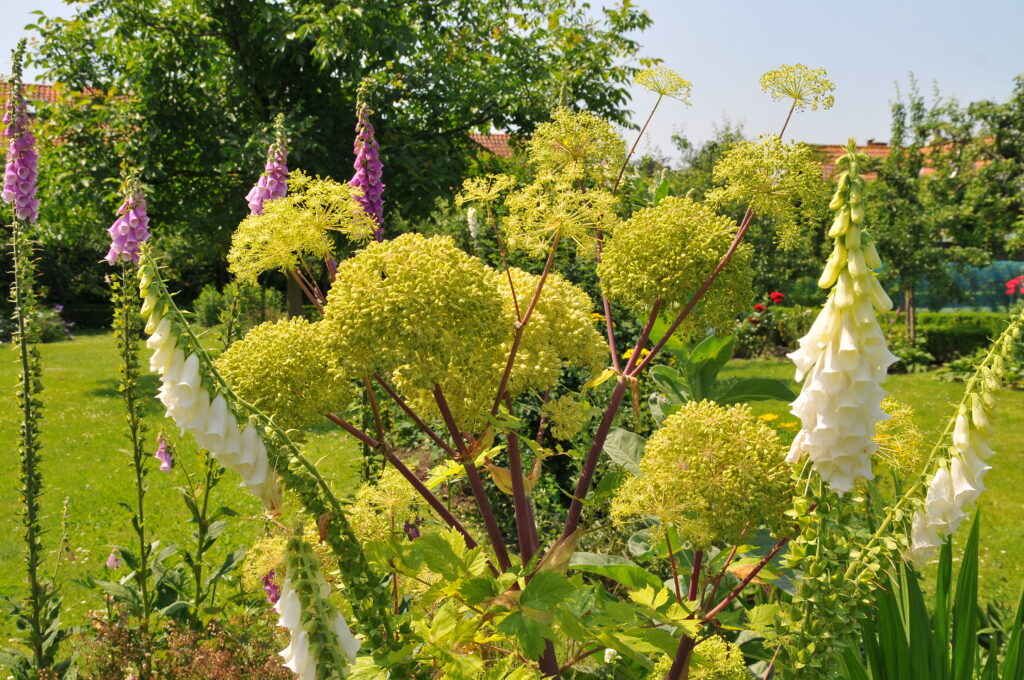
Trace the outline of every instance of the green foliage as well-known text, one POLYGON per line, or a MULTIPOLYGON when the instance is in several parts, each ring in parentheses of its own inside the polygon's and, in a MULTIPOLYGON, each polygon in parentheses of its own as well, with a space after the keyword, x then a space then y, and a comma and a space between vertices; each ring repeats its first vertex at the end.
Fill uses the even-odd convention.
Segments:
MULTIPOLYGON (((656 422, 660 424, 683 404, 689 401, 711 400, 723 405, 772 399, 789 402, 798 396, 782 381, 774 378, 748 378, 720 380, 717 374, 733 356, 736 343, 736 336, 721 338, 708 336, 687 353, 684 349, 675 350, 676 366, 656 365, 651 368, 651 377, 662 391, 651 397, 650 406, 656 422)), ((659 331, 656 324, 655 335, 659 331)))
POLYGON ((437 197, 459 183, 479 151, 466 133, 475 130, 523 130, 526 137, 562 96, 622 125, 627 122, 629 64, 640 46, 633 33, 651 25, 648 14, 631 4, 590 11, 572 0, 524 0, 511 4, 489 0, 459 0, 440 11, 434 2, 374 3, 349 10, 323 0, 305 0, 296 4, 250 2, 229 5, 211 0, 178 0, 144 8, 100 0, 69 11, 70 17, 41 16, 36 23, 41 42, 34 59, 47 81, 65 85, 60 103, 45 107, 46 140, 65 139, 61 145, 44 145, 42 196, 54 209, 44 216, 47 247, 60 255, 66 288, 99 295, 102 274, 89 264, 102 255, 102 232, 97 229, 114 207, 119 158, 130 157, 141 167, 144 184, 157 186, 149 210, 161 227, 155 237, 177 277, 196 292, 220 268, 231 231, 246 213, 244 194, 261 171, 275 113, 285 110, 292 162, 314 174, 341 179, 350 177, 357 84, 366 76, 374 77, 372 100, 388 185, 403 188, 388 199, 390 208, 408 216, 426 214, 437 197))
POLYGON ((613 515, 620 518, 650 515, 679 531, 683 540, 700 549, 723 544, 736 545, 747 527, 766 525, 775 532, 783 529, 782 514, 788 506, 788 479, 776 469, 784 456, 776 432, 750 415, 749 407, 738 405, 726 408, 709 401, 687 403, 665 419, 663 426, 651 436, 639 465, 642 475, 630 478, 617 490, 612 509, 613 515))
POLYGON ((1005 314, 975 312, 973 313, 922 313, 917 315, 917 329, 922 348, 934 357, 936 362, 945 363, 962 356, 969 356, 979 349, 986 347, 1006 328, 1006 318, 1005 314))
MULTIPOLYGON (((659 300, 663 316, 673 317, 688 304, 729 247, 736 232, 736 224, 693 200, 667 197, 657 207, 644 209, 634 214, 607 243, 597 270, 604 290, 610 299, 620 301, 638 313, 646 315, 659 300)), ((742 243, 733 257, 703 298, 703 304, 692 312, 678 332, 682 340, 710 327, 719 333, 730 327, 735 317, 746 305, 751 295, 750 248, 742 243)))
POLYGON ((977 596, 978 578, 980 518, 976 518, 961 558, 955 589, 952 578, 953 549, 948 542, 941 550, 934 602, 930 609, 926 605, 918 575, 910 566, 902 565, 883 588, 875 589, 873 605, 876 613, 863 619, 865 637, 861 653, 851 648, 846 654, 845 665, 850 677, 874 680, 997 680, 1019 680, 1024 677, 1024 660, 1021 656, 1021 645, 1024 640, 1024 595, 1019 603, 1008 630, 982 629, 978 624, 981 611, 977 596))

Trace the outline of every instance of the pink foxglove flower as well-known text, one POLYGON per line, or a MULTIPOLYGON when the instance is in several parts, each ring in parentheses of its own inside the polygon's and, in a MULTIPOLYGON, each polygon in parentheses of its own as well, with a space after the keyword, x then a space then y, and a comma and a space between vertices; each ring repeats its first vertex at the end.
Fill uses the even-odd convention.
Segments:
POLYGON ((111 240, 111 245, 105 258, 108 263, 112 265, 119 261, 130 261, 135 263, 139 262, 139 252, 141 244, 149 238, 147 204, 142 191, 135 185, 118 209, 118 217, 108 230, 111 240))
MULTIPOLYGON (((0 194, 4 202, 13 204, 16 217, 31 223, 37 221, 39 202, 36 196, 36 186, 38 162, 38 154, 35 149, 35 139, 29 128, 29 118, 23 85, 17 76, 12 83, 11 94, 3 120, 4 126, 4 136, 9 142, 7 151, 2 192, 0 194)), ((15 70, 20 70, 18 63, 15 70)))
POLYGON ((385 187, 382 181, 382 164, 379 157, 379 149, 373 126, 369 119, 370 109, 364 104, 360 103, 358 107, 356 131, 357 135, 354 143, 355 161, 353 166, 356 172, 350 182, 351 186, 361 189, 363 195, 357 198, 364 210, 376 220, 378 227, 375 233, 375 239, 380 242, 383 237, 383 205, 382 194, 385 187))
POLYGON ((858 172, 859 159, 853 150, 840 160, 845 168, 832 204, 839 211, 829 235, 835 238, 835 246, 819 282, 821 288, 833 288, 824 307, 806 335, 799 340, 799 348, 788 355, 796 366, 796 381, 806 380, 790 411, 801 420, 802 428, 793 442, 787 461, 795 464, 806 455, 814 470, 838 493, 848 492, 857 479, 873 477, 871 459, 877 448, 874 438, 876 424, 888 417, 879 406, 885 393, 880 384, 885 379, 888 367, 898 359, 888 349, 874 312, 890 310, 891 303, 872 270, 882 266, 877 253, 862 225, 864 213, 861 199, 864 183, 858 172))
POLYGON ((161 462, 159 470, 163 472, 168 472, 173 469, 173 459, 167 442, 164 437, 160 437, 157 449, 154 457, 161 462))
POLYGON ((273 569, 262 578, 263 588, 269 603, 272 605, 276 605, 280 598, 280 587, 275 583, 276 573, 273 569))
POLYGON ((122 565, 121 561, 118 556, 116 548, 112 550, 105 563, 105 565, 108 569, 113 570, 121 567, 122 565))
POLYGON ((275 121, 275 140, 268 150, 267 159, 264 172, 246 196, 247 201, 252 215, 259 215, 263 213, 263 202, 284 197, 287 193, 287 185, 288 173, 286 144, 282 126, 282 120, 280 116, 275 121))

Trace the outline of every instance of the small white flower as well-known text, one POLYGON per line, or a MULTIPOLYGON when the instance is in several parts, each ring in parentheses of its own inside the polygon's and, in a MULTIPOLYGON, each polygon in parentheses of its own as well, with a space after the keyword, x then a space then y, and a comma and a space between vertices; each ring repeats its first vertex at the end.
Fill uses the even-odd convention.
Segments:
POLYGON ((615 650, 611 648, 606 648, 604 651, 604 662, 607 664, 611 664, 615 662, 619 657, 619 653, 615 650))
POLYGON ((478 231, 477 212, 475 207, 470 207, 467 212, 467 221, 470 234, 473 239, 476 239, 478 235, 478 231))

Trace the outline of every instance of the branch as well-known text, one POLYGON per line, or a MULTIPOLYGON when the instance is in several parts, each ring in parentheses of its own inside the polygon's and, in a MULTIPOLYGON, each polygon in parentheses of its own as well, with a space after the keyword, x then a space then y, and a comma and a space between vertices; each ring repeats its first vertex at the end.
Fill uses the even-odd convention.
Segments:
POLYGON ((450 446, 431 428, 422 420, 391 386, 386 383, 382 376, 376 373, 372 376, 395 402, 414 422, 428 437, 452 458, 457 459, 459 454, 450 446))
POLYGON ((708 620, 712 619, 734 600, 740 593, 787 543, 791 539, 788 537, 782 537, 769 552, 741 581, 716 607, 704 615, 703 619, 708 620))
POLYGON ((493 509, 488 498, 471 452, 466 447, 464 440, 440 387, 435 384, 434 397, 451 436, 459 452, 476 502, 487 531, 488 537, 502 570, 508 570, 511 564, 507 550, 500 532, 493 509))

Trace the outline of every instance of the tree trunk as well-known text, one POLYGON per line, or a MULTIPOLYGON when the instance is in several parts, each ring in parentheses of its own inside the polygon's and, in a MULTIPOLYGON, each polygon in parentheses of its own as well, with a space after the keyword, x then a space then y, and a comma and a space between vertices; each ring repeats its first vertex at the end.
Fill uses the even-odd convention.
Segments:
POLYGON ((286 276, 287 286, 286 291, 287 309, 288 317, 291 318, 302 316, 303 295, 296 281, 290 276, 286 276))
POLYGON ((903 301, 906 315, 905 320, 909 344, 914 348, 916 345, 916 320, 915 297, 915 292, 913 288, 908 288, 903 291, 903 301))

